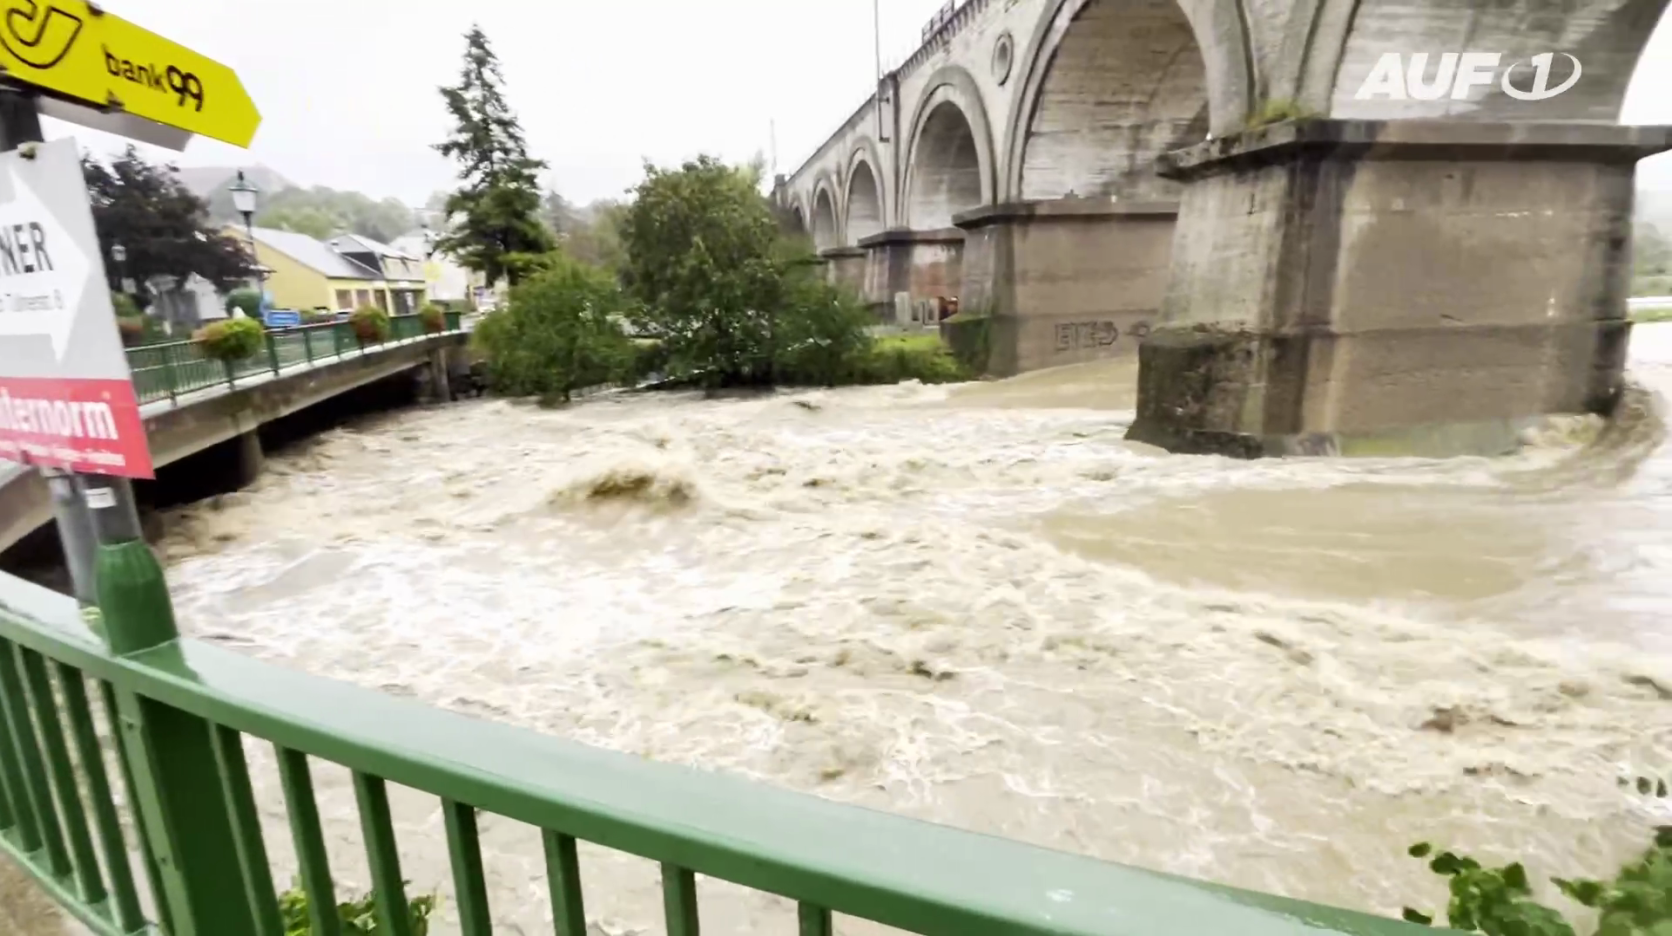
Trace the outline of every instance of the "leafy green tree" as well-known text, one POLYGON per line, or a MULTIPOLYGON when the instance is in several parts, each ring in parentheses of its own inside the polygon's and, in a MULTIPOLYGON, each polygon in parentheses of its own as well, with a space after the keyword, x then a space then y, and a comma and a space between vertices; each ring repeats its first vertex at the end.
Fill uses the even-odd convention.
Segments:
POLYGON ((573 227, 563 232, 561 247, 564 252, 582 262, 615 273, 625 262, 626 256, 621 237, 621 227, 629 206, 613 200, 600 200, 575 213, 573 227))
POLYGON ((1634 236, 1634 273, 1639 276, 1662 276, 1672 274, 1672 241, 1653 224, 1643 223, 1637 226, 1634 236))
POLYGON ((243 312, 246 317, 259 320, 261 315, 262 294, 252 289, 237 289, 228 294, 226 308, 229 313, 235 310, 243 312))
POLYGON ((143 283, 156 276, 171 276, 183 281, 195 273, 224 289, 248 280, 253 272, 246 243, 213 227, 205 204, 180 182, 172 165, 148 163, 132 145, 107 164, 86 153, 81 162, 101 249, 109 269, 118 269, 111 255, 112 246, 119 243, 126 248, 125 274, 143 283))
POLYGON ((358 234, 383 242, 391 241, 412 230, 418 224, 413 210, 396 198, 375 200, 359 192, 341 191, 322 186, 310 188, 290 188, 277 193, 265 200, 255 222, 262 226, 299 232, 323 240, 344 233, 358 234))
POLYGON ((486 357, 490 381, 496 392, 516 396, 536 395, 555 401, 568 401, 575 390, 610 382, 624 376, 634 357, 634 345, 622 330, 619 314, 626 301, 608 274, 558 253, 546 258, 542 269, 511 290, 507 308, 490 314, 476 325, 472 340, 486 357))
POLYGON ((704 155, 674 171, 646 166, 646 175, 622 221, 621 235, 627 256, 621 273, 624 284, 640 303, 639 326, 666 346, 671 375, 697 377, 708 387, 768 383, 773 378, 774 318, 784 296, 786 264, 780 250, 777 226, 768 205, 752 183, 749 173, 704 155))
POLYGON ((455 126, 449 138, 434 148, 459 163, 462 186, 448 197, 444 210, 457 225, 438 240, 437 249, 453 255, 462 266, 483 273, 491 284, 505 278, 514 287, 526 274, 535 258, 554 249, 554 238, 541 219, 542 199, 536 175, 546 164, 527 155, 524 135, 504 96, 504 80, 500 65, 479 25, 466 34, 467 47, 459 85, 440 89, 455 126))

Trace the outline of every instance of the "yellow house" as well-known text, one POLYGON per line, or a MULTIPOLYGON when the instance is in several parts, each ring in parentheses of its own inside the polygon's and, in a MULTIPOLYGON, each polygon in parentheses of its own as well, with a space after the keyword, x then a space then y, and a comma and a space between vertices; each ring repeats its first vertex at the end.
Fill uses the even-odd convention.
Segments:
MULTIPOLYGON (((327 243, 300 233, 259 227, 254 229, 257 262, 268 270, 265 282, 275 308, 345 312, 370 304, 396 315, 414 313, 423 304, 425 285, 421 259, 358 235, 342 235, 327 243)), ((234 228, 230 231, 244 239, 247 232, 234 228)))

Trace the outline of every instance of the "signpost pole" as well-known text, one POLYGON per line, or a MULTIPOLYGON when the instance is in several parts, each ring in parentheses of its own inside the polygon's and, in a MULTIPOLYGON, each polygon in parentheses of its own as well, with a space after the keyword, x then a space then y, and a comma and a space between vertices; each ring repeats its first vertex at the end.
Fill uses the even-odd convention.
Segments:
MULTIPOLYGON (((44 471, 51 492, 55 517, 75 595, 85 606, 96 603, 96 587, 93 574, 97 544, 112 544, 139 539, 139 522, 131 485, 128 479, 98 475, 83 476, 79 485, 70 473, 53 469, 44 471), (105 492, 91 511, 84 493, 90 481, 105 492), (124 539, 110 539, 106 536, 126 535, 130 530, 133 534, 124 539)), ((0 89, 0 151, 13 150, 25 144, 44 142, 36 95, 16 88, 0 89)))

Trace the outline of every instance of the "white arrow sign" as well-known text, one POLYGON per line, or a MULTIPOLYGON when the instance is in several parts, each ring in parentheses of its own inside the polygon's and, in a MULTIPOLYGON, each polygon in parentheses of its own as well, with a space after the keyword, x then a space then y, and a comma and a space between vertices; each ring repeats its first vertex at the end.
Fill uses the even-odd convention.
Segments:
POLYGON ((55 359, 62 362, 89 274, 89 261, 40 198, 16 171, 8 168, 14 195, 12 201, 0 204, 0 336, 44 336, 49 340, 55 359))

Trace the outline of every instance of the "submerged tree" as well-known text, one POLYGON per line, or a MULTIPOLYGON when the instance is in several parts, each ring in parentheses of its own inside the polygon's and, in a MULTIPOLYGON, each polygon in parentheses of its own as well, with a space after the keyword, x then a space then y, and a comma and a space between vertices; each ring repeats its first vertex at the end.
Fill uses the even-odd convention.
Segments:
POLYGON ((486 36, 477 25, 466 35, 467 47, 459 85, 439 89, 456 126, 447 140, 434 147, 459 163, 462 186, 448 196, 444 209, 449 219, 449 231, 438 240, 437 249, 453 255, 463 267, 482 272, 491 284, 503 278, 515 286, 529 271, 535 259, 555 248, 551 230, 542 222, 543 200, 537 177, 545 162, 528 157, 524 135, 504 96, 504 77, 486 36))

